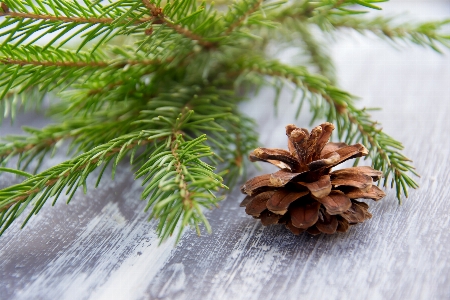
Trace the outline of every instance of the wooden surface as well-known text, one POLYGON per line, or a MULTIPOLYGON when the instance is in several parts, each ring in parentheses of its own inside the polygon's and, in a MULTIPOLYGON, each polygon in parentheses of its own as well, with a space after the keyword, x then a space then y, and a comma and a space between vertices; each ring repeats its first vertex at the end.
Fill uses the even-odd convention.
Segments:
MULTIPOLYGON (((68 206, 62 199, 53 209, 49 204, 20 231, 17 223, 0 238, 0 299, 306 299, 450 299, 450 84, 450 51, 443 56, 421 48, 406 47, 400 52, 371 36, 364 38, 347 32, 339 35, 335 44, 331 47, 336 60, 342 87, 363 98, 359 106, 381 106, 383 111, 373 114, 389 134, 404 142, 405 152, 414 162, 422 177, 418 180, 421 186, 399 207, 393 190, 388 190, 386 199, 371 205, 372 219, 362 225, 354 226, 348 233, 330 236, 294 236, 281 226, 262 227, 258 221, 246 215, 239 204, 243 197, 236 187, 219 208, 207 213, 214 234, 198 237, 191 231, 186 232, 175 248, 171 239, 159 247, 154 232, 155 222, 146 223, 147 214, 143 212, 145 204, 139 201, 141 189, 139 182, 133 182, 129 168, 124 164, 114 182, 105 180, 103 186, 96 190, 91 187, 87 196, 79 192, 68 206)), ((259 121, 261 144, 267 147, 285 147, 284 124, 295 123, 300 126, 309 126, 307 112, 295 122, 289 105, 289 93, 286 89, 277 119, 272 113, 272 91, 264 90, 259 96, 242 106, 259 121)), ((450 4, 446 2, 416 2, 412 3, 398 2, 384 5, 388 12, 403 11, 407 4, 419 18, 450 17, 450 4)), ((47 121, 41 117, 25 115, 13 127, 3 124, 1 134, 17 132, 18 126, 25 123, 40 126, 47 121)), ((13 176, 2 174, 0 182, 3 187, 16 180, 13 176)), ((65 158, 60 156, 45 163, 49 165, 65 158)))

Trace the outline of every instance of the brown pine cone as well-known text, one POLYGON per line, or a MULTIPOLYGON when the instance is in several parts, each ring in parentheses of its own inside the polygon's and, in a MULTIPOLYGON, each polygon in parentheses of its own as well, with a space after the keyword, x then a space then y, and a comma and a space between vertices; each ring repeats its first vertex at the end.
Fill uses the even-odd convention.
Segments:
POLYGON ((286 126, 286 131, 289 151, 282 149, 257 148, 250 155, 250 161, 263 161, 268 162, 280 168, 277 172, 256 177, 247 181, 241 188, 242 192, 248 196, 240 203, 245 209, 246 213, 261 220, 262 224, 266 226, 272 224, 283 224, 295 234, 306 231, 312 234, 325 233, 330 234, 347 231, 350 225, 361 223, 371 217, 366 203, 354 200, 360 198, 378 200, 384 197, 385 193, 372 183, 382 178, 382 173, 370 167, 354 167, 331 172, 331 168, 347 160, 367 155, 368 151, 362 144, 348 145, 344 143, 327 143, 335 126, 330 123, 324 123, 312 130, 310 135, 306 129, 290 125, 286 126))

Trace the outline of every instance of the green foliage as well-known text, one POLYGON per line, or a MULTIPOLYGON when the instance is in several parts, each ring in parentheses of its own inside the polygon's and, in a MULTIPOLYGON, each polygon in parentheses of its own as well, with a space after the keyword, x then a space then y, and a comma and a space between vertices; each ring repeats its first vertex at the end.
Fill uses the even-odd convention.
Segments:
POLYGON ((146 161, 136 173, 136 178, 142 177, 145 188, 141 197, 148 200, 146 211, 155 203, 151 217, 162 219, 156 230, 163 240, 173 233, 177 224, 181 221, 181 226, 178 232, 177 239, 181 236, 184 226, 189 224, 194 225, 200 235, 199 223, 203 222, 208 232, 211 232, 209 224, 202 211, 202 207, 209 208, 217 204, 218 199, 213 194, 226 186, 221 183, 222 178, 214 173, 214 168, 200 159, 213 155, 210 148, 202 143, 207 140, 205 135, 189 141, 185 141, 180 133, 172 142, 172 136, 166 141, 155 145, 150 159, 146 161))
POLYGON ((380 37, 396 43, 400 41, 409 41, 418 45, 427 46, 438 52, 441 52, 440 46, 448 48, 450 47, 450 35, 445 33, 445 29, 450 23, 450 19, 434 22, 427 22, 419 24, 409 23, 404 23, 396 24, 395 18, 391 18, 377 17, 372 19, 368 18, 363 18, 351 16, 347 16, 339 18, 330 18, 330 22, 334 28, 339 29, 346 28, 355 30, 361 33, 371 32, 380 37))
POLYGON ((317 33, 333 34, 337 29, 345 28, 363 33, 370 32, 394 42, 406 40, 441 51, 449 46, 448 21, 421 23, 399 23, 392 19, 355 16, 381 7, 380 0, 265 1, 261 0, 235 1, 227 7, 217 4, 192 0, 154 1, 109 0, 105 1, 27 0, 16 1, 2 0, 0 11, 0 111, 3 117, 14 118, 21 109, 38 109, 44 96, 53 93, 48 113, 55 123, 39 129, 24 127, 26 135, 4 137, 0 143, 1 172, 9 172, 25 178, 24 182, 0 190, 0 231, 4 232, 23 212, 28 212, 23 225, 51 199, 53 203, 65 192, 68 202, 80 186, 86 193, 88 176, 97 176, 97 186, 106 170, 110 166, 113 178, 120 161, 126 158, 144 187, 142 199, 147 201, 146 210, 151 210, 150 218, 160 219, 157 231, 162 241, 177 231, 178 238, 186 226, 193 226, 200 232, 199 223, 210 229, 203 211, 217 205, 226 184, 232 188, 245 173, 246 157, 249 151, 258 146, 256 124, 240 111, 238 104, 246 96, 243 91, 260 87, 268 83, 278 90, 287 83, 304 95, 296 108, 299 114, 305 100, 309 102, 313 120, 325 119, 337 125, 339 137, 348 143, 360 142, 368 146, 373 166, 385 173, 385 185, 390 182, 396 188, 399 199, 417 185, 411 177, 415 172, 409 160, 401 153, 402 144, 383 132, 368 113, 369 109, 358 109, 355 97, 335 86, 335 74, 333 64, 321 37, 317 33), (290 47, 306 58, 307 66, 287 66, 272 58, 268 59, 266 48, 274 42, 282 47, 290 47), (45 170, 40 170, 41 162, 66 145, 72 158, 45 170), (9 167, 15 160, 17 164, 15 169, 9 167))
POLYGON ((79 1, 49 0, 45 1, 21 0, 6 0, 2 2, 10 9, 2 14, 9 17, 0 25, 0 29, 4 29, 1 35, 6 37, 2 45, 10 44, 14 46, 23 45, 30 45, 50 34, 57 33, 46 44, 46 48, 56 44, 59 48, 77 36, 83 39, 79 44, 78 49, 82 48, 89 42, 97 38, 98 40, 93 48, 93 50, 116 35, 121 34, 129 35, 144 28, 151 18, 143 19, 147 12, 141 4, 134 1, 120 1, 103 6, 102 1, 90 1, 84 0, 82 5, 79 1))

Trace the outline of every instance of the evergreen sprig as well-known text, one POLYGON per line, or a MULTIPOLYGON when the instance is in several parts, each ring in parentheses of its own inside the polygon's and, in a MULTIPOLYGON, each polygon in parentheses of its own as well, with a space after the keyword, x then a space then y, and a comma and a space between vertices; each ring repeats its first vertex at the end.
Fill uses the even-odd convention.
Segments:
POLYGON ((371 32, 380 37, 396 43, 400 41, 408 41, 423 46, 427 46, 438 52, 442 52, 441 47, 450 48, 450 36, 444 29, 450 25, 450 19, 448 19, 436 22, 425 22, 417 24, 407 22, 398 24, 395 18, 378 17, 374 18, 364 18, 352 16, 347 16, 339 18, 334 17, 329 19, 331 25, 336 29, 352 29, 364 34, 368 32, 371 32))
POLYGON ((135 176, 144 186, 142 199, 148 201, 145 210, 152 210, 149 217, 160 219, 157 231, 162 240, 176 232, 179 239, 184 227, 191 225, 199 231, 201 222, 210 231, 203 209, 218 205, 220 191, 226 188, 224 182, 231 187, 245 174, 246 156, 250 150, 257 147, 257 125, 239 109, 239 102, 247 96, 246 92, 270 83, 276 90, 287 84, 303 94, 296 108, 299 114, 305 101, 309 102, 313 120, 325 119, 336 124, 339 137, 348 143, 361 142, 369 148, 373 166, 383 171, 386 185, 390 182, 396 189, 398 198, 417 186, 410 174, 417 175, 409 160, 401 152, 402 144, 382 131, 378 123, 372 120, 368 109, 358 108, 356 98, 338 87, 332 60, 322 40, 339 29, 344 28, 362 33, 371 32, 390 41, 406 40, 438 50, 449 47, 448 20, 423 23, 403 23, 390 18, 355 16, 380 7, 381 0, 359 0, 277 1, 247 0, 235 1, 227 7, 219 0, 217 4, 192 0, 155 1, 149 0, 68 1, 64 0, 2 0, 0 4, 0 111, 4 117, 17 115, 21 108, 39 108, 44 96, 52 93, 48 111, 55 123, 39 129, 24 127, 25 136, 5 136, 0 143, 1 171, 25 177, 24 182, 0 190, 0 231, 4 232, 24 211, 28 212, 23 225, 51 199, 54 203, 64 192, 69 202, 78 188, 87 189, 90 176, 96 177, 98 186, 107 167, 111 168, 113 178, 120 161, 127 157, 135 176), (268 54, 267 48, 273 53, 288 46, 304 58, 305 66, 283 64, 268 54), (41 170, 41 163, 60 149, 67 149, 71 158, 46 170, 41 170), (8 166, 17 162, 15 170, 8 166))

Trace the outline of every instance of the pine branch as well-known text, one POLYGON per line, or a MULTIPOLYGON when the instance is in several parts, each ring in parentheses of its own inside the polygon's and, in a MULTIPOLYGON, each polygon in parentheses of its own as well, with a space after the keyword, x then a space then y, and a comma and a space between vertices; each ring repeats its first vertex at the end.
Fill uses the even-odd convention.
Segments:
MULTIPOLYGON (((215 174, 212 167, 199 159, 213 154, 208 147, 199 145, 205 141, 205 135, 185 142, 182 132, 211 121, 204 118, 188 123, 192 111, 179 117, 173 122, 169 119, 160 116, 159 120, 169 123, 171 130, 147 130, 124 135, 89 151, 73 159, 60 164, 41 173, 27 178, 23 183, 0 190, 0 222, 1 234, 20 215, 33 199, 38 198, 33 208, 23 224, 23 227, 32 215, 38 212, 48 199, 55 197, 53 205, 66 186, 68 187, 66 194, 70 194, 68 203, 72 198, 77 188, 82 186, 86 192, 86 182, 88 175, 101 165, 105 164, 96 184, 98 185, 106 166, 113 160, 113 177, 118 163, 131 150, 135 153, 136 147, 144 145, 153 140, 155 146, 148 147, 140 156, 145 157, 149 156, 149 160, 138 170, 137 177, 147 176, 143 184, 150 180, 143 193, 143 200, 152 193, 146 209, 155 204, 154 210, 151 216, 162 219, 157 229, 163 241, 172 234, 179 219, 183 215, 179 237, 185 225, 190 223, 198 227, 199 222, 205 223, 209 232, 209 225, 199 206, 209 207, 219 201, 211 192, 225 187, 221 182, 221 177, 215 174), (165 174, 171 167, 176 170, 165 174), (161 156, 168 153, 171 157, 161 156)), ((131 163, 134 163, 132 154, 131 163)))
POLYGON ((342 16, 338 17, 329 18, 330 23, 337 29, 346 28, 355 30, 361 33, 371 32, 382 38, 386 38, 395 42, 397 40, 407 40, 413 43, 423 46, 428 46, 438 52, 442 52, 440 51, 438 44, 450 49, 450 36, 449 32, 443 34, 444 28, 450 24, 450 19, 441 21, 420 23, 418 24, 409 23, 395 24, 396 18, 377 17, 372 19, 363 18, 359 18, 352 16, 342 16))
MULTIPOLYGON (((71 135, 61 135, 57 136, 42 134, 39 137, 35 136, 32 138, 28 138, 21 136, 12 136, 3 138, 4 141, 11 141, 8 143, 4 143, 0 144, 0 159, 2 164, 6 164, 12 157, 19 155, 20 157, 18 163, 18 169, 22 168, 19 164, 27 158, 30 158, 25 165, 25 169, 28 165, 34 158, 45 150, 49 151, 53 147, 55 147, 58 142, 67 138, 71 135)), ((47 131, 44 128, 43 132, 47 131)))
MULTIPOLYGON (((200 96, 194 86, 192 95, 186 94, 183 98, 162 93, 153 97, 149 104, 141 103, 141 101, 129 99, 125 102, 116 103, 89 116, 83 114, 77 117, 73 116, 67 120, 66 116, 62 116, 61 124, 47 126, 42 129, 24 128, 26 132, 32 135, 25 137, 15 136, 3 138, 6 143, 0 144, 0 155, 4 164, 13 157, 19 155, 18 168, 26 168, 37 156, 40 163, 45 155, 50 152, 54 153, 56 144, 61 144, 62 140, 72 139, 69 149, 78 153, 89 150, 98 145, 106 142, 127 133, 152 128, 162 125, 155 121, 161 116, 174 120, 186 107, 194 108, 197 112, 193 119, 198 121, 203 119, 212 121, 211 117, 220 120, 229 116, 226 112, 232 110, 233 104, 229 99, 227 104, 214 102, 214 108, 200 107, 196 104, 195 100, 217 96, 214 90, 205 90, 200 96)), ((207 128, 212 129, 221 127, 211 121, 207 128)), ((196 134, 204 134, 200 131, 196 131, 196 126, 192 125, 191 129, 196 134)), ((225 92, 222 97, 228 96, 225 92)), ((35 168, 39 167, 39 162, 35 168)), ((69 101, 74 100, 70 97, 69 101)))
POLYGON ((329 18, 333 16, 342 16, 366 13, 367 11, 356 9, 362 7, 378 10, 382 9, 374 4, 375 3, 385 2, 389 0, 320 0, 318 1, 303 1, 299 3, 296 2, 286 6, 282 9, 276 11, 271 14, 271 18, 281 23, 284 23, 288 20, 299 20, 304 21, 308 20, 323 29, 330 29, 329 18))
POLYGON ((367 8, 378 10, 381 10, 381 8, 373 3, 387 2, 389 0, 322 0, 308 4, 314 11, 314 15, 322 17, 327 15, 336 14, 348 14, 361 13, 365 11, 352 9, 348 9, 347 7, 360 6, 367 8))
MULTIPOLYGON (((179 95, 161 93, 141 109, 134 103, 125 103, 129 107, 140 112, 138 116, 129 115, 129 119, 123 117, 125 113, 118 111, 115 115, 121 118, 118 122, 109 110, 100 112, 105 120, 94 121, 85 117, 72 120, 67 123, 48 127, 41 130, 31 130, 32 136, 21 140, 16 139, 0 148, 1 152, 9 158, 20 152, 31 161, 40 152, 45 155, 49 148, 67 138, 74 138, 72 144, 87 152, 77 157, 31 177, 21 185, 12 186, 0 192, 0 207, 3 207, 3 215, 0 220, 4 220, 6 228, 23 210, 22 205, 28 205, 35 197, 39 208, 31 212, 37 212, 46 200, 55 196, 55 201, 62 192, 63 186, 69 186, 67 194, 71 193, 70 200, 76 188, 85 184, 87 175, 104 162, 105 166, 113 160, 113 173, 119 161, 131 150, 131 163, 138 166, 148 165, 145 160, 159 155, 159 146, 173 154, 174 163, 170 164, 185 172, 185 188, 189 190, 189 198, 183 198, 187 193, 180 193, 178 185, 171 186, 170 195, 179 195, 169 198, 178 202, 180 194, 184 200, 181 212, 189 214, 183 218, 182 225, 191 224, 197 226, 199 222, 207 222, 200 210, 200 206, 208 206, 220 200, 209 192, 223 187, 220 177, 212 172, 213 168, 198 159, 213 155, 209 147, 191 147, 191 141, 200 141, 194 137, 196 132, 207 130, 212 137, 211 142, 218 136, 225 137, 226 142, 232 140, 228 133, 215 120, 221 121, 231 116, 228 112, 233 106, 233 101, 227 98, 234 96, 228 91, 218 91, 214 89, 205 89, 202 93, 193 86, 191 97, 185 95, 181 100, 179 95), (152 133, 156 139, 138 158, 134 158, 137 146, 146 143, 146 133, 152 133), (102 143, 102 139, 109 138, 112 133, 120 136, 98 147, 92 147, 102 143), (177 118, 177 113, 185 111, 185 107, 196 108, 197 114, 183 113, 177 118), (206 99, 214 99, 210 106, 204 105, 206 99), (15 197, 10 196, 10 191, 16 191, 15 197), (206 168, 210 171, 202 171, 198 168, 206 168), (139 130, 143 128, 155 128, 150 130, 139 130), (193 204, 186 204, 190 198, 193 204), (173 99, 179 99, 178 105, 173 99)), ((163 239, 173 232, 177 221, 165 224, 167 216, 164 212, 158 213, 161 206, 155 206, 156 212, 151 215, 162 219, 158 231, 163 239)), ((151 193, 164 190, 160 187, 155 190, 155 184, 164 185, 161 177, 154 177, 151 182, 151 188, 147 187, 145 191, 151 193)), ((167 165, 158 165, 146 170, 148 172, 158 169, 164 171, 167 165)), ((172 213, 173 203, 165 201, 172 213)), ((157 202, 168 200, 166 193, 157 202)), ((164 180, 178 180, 180 179, 164 177, 164 180)), ((152 177, 147 174, 144 184, 152 177)), ((205 140, 202 134, 201 143, 205 140)), ((221 147, 227 148, 226 144, 221 147)))
POLYGON ((1 233, 21 214, 31 201, 39 196, 32 210, 26 219, 23 225, 24 226, 31 216, 39 211, 48 199, 54 196, 56 200, 67 185, 68 188, 66 195, 70 193, 68 203, 73 196, 75 191, 79 186, 83 186, 86 190, 86 179, 88 175, 103 163, 107 164, 112 160, 114 156, 117 156, 113 164, 113 169, 116 167, 121 157, 132 148, 145 142, 165 135, 155 131, 133 133, 123 136, 108 143, 99 146, 73 159, 55 166, 41 173, 28 178, 23 183, 11 186, 0 191, 0 223, 1 233))
POLYGON ((142 194, 142 199, 148 199, 147 211, 153 204, 154 208, 151 217, 156 217, 160 219, 157 231, 163 241, 173 233, 177 224, 182 223, 176 239, 179 239, 184 228, 189 223, 196 227, 200 235, 199 222, 204 223, 209 233, 211 230, 209 224, 202 212, 200 205, 209 208, 221 199, 214 196, 213 192, 225 187, 222 183, 222 178, 213 172, 214 168, 204 162, 200 158, 212 156, 210 148, 201 144, 206 140, 205 135, 186 141, 180 133, 188 129, 193 125, 209 122, 204 119, 188 124, 187 122, 192 115, 192 111, 186 114, 182 114, 175 122, 170 124, 173 129, 171 137, 164 143, 155 146, 154 153, 158 153, 145 162, 136 173, 136 178, 145 177, 143 182, 146 186, 142 194))
POLYGON ((232 16, 233 21, 228 27, 227 25, 228 29, 225 32, 226 36, 232 32, 237 28, 240 27, 247 18, 250 15, 257 11, 260 7, 263 1, 264 0, 256 0, 251 2, 253 2, 254 3, 240 2, 235 2, 234 4, 234 8, 231 13, 228 14, 232 16), (240 14, 237 14, 236 11, 240 11, 240 14), (240 7, 239 5, 243 5, 245 7, 240 7))
POLYGON ((30 45, 50 34, 56 33, 52 40, 46 43, 45 49, 58 42, 57 48, 65 44, 75 37, 82 37, 78 50, 82 49, 89 41, 99 38, 92 51, 105 42, 118 35, 130 34, 143 31, 149 22, 154 22, 153 18, 144 18, 145 13, 135 4, 121 7, 113 4, 103 6, 99 0, 94 3, 86 3, 85 7, 74 1, 52 0, 40 1, 36 3, 32 0, 3 0, 1 16, 7 17, 0 25, 0 36, 7 36, 2 45, 8 44, 18 46, 23 44, 30 45))
POLYGON ((372 121, 366 109, 357 109, 354 105, 354 97, 330 84, 326 78, 316 75, 310 74, 304 67, 290 67, 282 64, 276 61, 269 61, 262 59, 248 59, 241 63, 242 72, 256 72, 257 74, 270 76, 284 79, 293 83, 305 93, 309 94, 309 98, 313 109, 313 120, 326 116, 328 120, 337 122, 339 136, 342 137, 346 133, 345 142, 350 143, 360 141, 369 146, 370 154, 374 168, 383 170, 385 176, 384 185, 386 186, 390 176, 392 176, 391 186, 396 185, 397 189, 397 197, 400 201, 401 193, 408 197, 407 187, 418 188, 417 183, 407 174, 410 172, 417 176, 418 175, 410 164, 410 160, 398 151, 403 149, 402 144, 381 131, 378 127, 376 122, 372 121), (324 106, 325 102, 328 106, 324 106))
POLYGON ((4 164, 14 157, 19 156, 17 163, 17 169, 26 169, 33 162, 37 160, 34 174, 40 166, 45 156, 49 153, 54 154, 58 147, 65 140, 71 139, 69 150, 75 150, 75 154, 92 149, 97 145, 101 144, 127 133, 141 129, 142 128, 131 124, 139 113, 139 107, 135 105, 129 105, 131 106, 119 109, 111 109, 98 113, 93 116, 89 117, 84 116, 76 118, 72 118, 60 124, 47 126, 42 129, 37 129, 25 127, 23 128, 30 136, 9 136, 2 138, 3 143, 0 144, 0 161, 4 164))
POLYGON ((36 46, 24 46, 13 48, 4 45, 0 50, 0 86, 3 90, 0 99, 4 98, 7 93, 13 88, 20 86, 22 91, 32 86, 40 85, 40 89, 47 89, 51 90, 65 84, 79 80, 83 81, 94 76, 107 77, 119 70, 129 71, 130 67, 137 66, 142 69, 138 70, 134 69, 130 70, 136 74, 140 72, 149 72, 161 64, 159 60, 113 60, 105 61, 106 57, 104 54, 91 54, 80 52, 76 53, 72 51, 50 48, 45 51, 40 47, 36 46))
MULTIPOLYGON (((114 23, 115 19, 111 18, 81 17, 58 16, 50 15, 42 15, 30 13, 12 12, 4 12, 0 14, 0 16, 5 16, 10 18, 19 19, 24 19, 43 20, 57 22, 75 23, 86 24, 86 23, 93 24, 107 24, 109 25, 114 23)), ((154 18, 148 17, 150 18, 146 18, 135 20, 131 23, 136 24, 140 24, 149 22, 153 21, 154 23, 154 18)))
POLYGON ((142 2, 149 11, 152 16, 162 24, 166 25, 174 30, 178 33, 190 39, 198 42, 198 44, 208 49, 216 46, 214 43, 207 41, 202 37, 194 33, 188 29, 184 27, 177 24, 165 15, 162 8, 155 5, 148 0, 142 0, 142 2))

